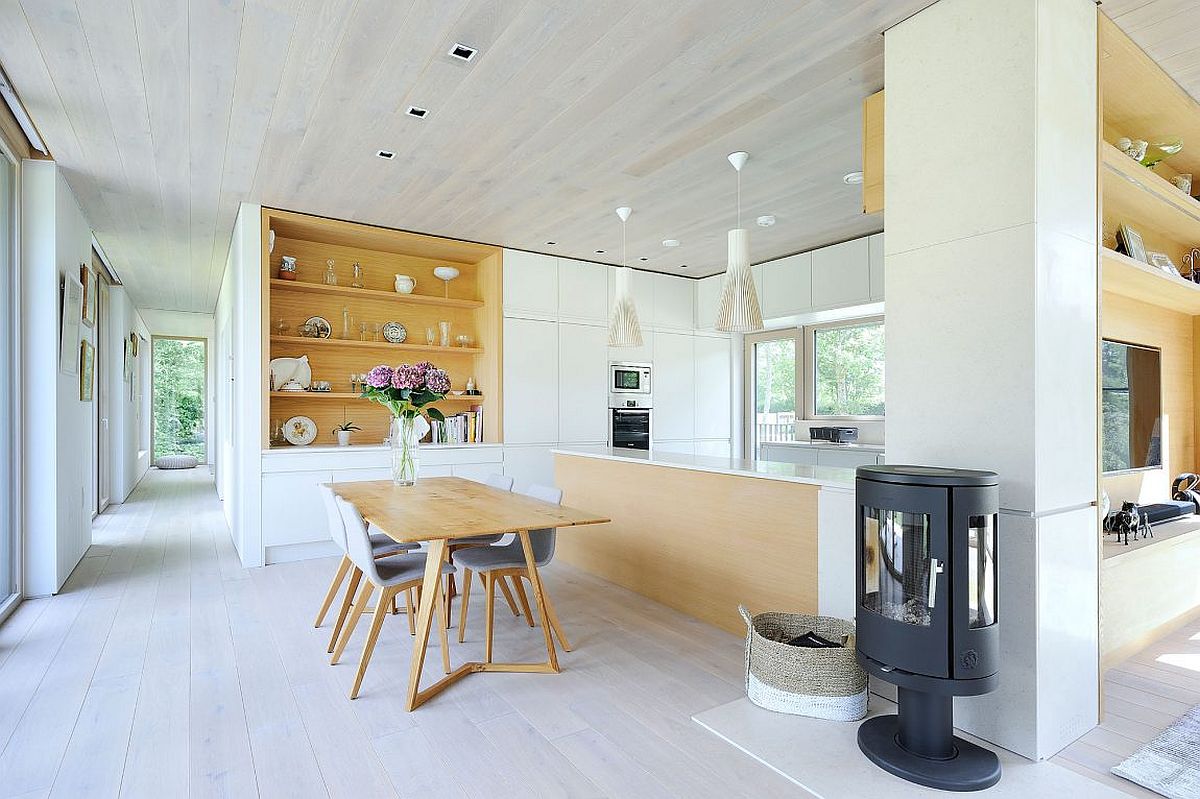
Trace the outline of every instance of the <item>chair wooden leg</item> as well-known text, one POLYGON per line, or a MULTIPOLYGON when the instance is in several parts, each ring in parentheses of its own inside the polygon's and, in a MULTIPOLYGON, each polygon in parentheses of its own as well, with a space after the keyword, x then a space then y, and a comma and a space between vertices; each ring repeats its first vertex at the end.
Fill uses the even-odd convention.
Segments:
POLYGON ((409 588, 405 593, 406 609, 406 613, 408 620, 410 635, 415 636, 415 615, 413 597, 413 589, 409 588))
POLYGON ((464 642, 467 619, 472 581, 472 573, 470 569, 464 569, 463 581, 463 585, 460 602, 460 613, 458 637, 459 644, 464 642))
POLYGON ((492 662, 493 642, 493 634, 495 587, 495 577, 489 572, 484 574, 486 596, 485 609, 486 626, 485 633, 485 656, 484 660, 487 664, 492 662))
MULTIPOLYGON (((513 583, 525 617, 529 627, 534 627, 534 622, 533 617, 527 596, 522 581, 519 576, 513 578, 513 583)), ((502 576, 500 579, 502 584, 504 579, 502 576)))
POLYGON ((447 630, 448 626, 449 588, 447 584, 439 598, 438 606, 439 622, 439 639, 443 669, 445 674, 451 673, 447 630))
POLYGON ((499 587, 507 602, 514 616, 519 616, 520 612, 515 604, 513 595, 510 591, 508 584, 504 578, 499 578, 498 583, 499 587))
POLYGON ((394 595, 396 588, 384 588, 377 605, 377 612, 373 614, 372 622, 368 636, 365 642, 354 682, 349 696, 352 700, 357 697, 364 676, 378 639, 383 622, 387 615, 386 609, 394 595))
POLYGON ((395 594, 393 594, 391 601, 391 611, 392 615, 398 615, 399 611, 395 594))
POLYGON ((353 601, 359 588, 363 574, 361 570, 352 565, 350 577, 336 622, 333 628, 327 648, 327 653, 332 653, 351 610, 353 601))
POLYGON ((322 624, 327 613, 330 608, 340 586, 351 566, 351 562, 347 556, 343 555, 332 581, 321 605, 314 624, 314 628, 319 628, 322 624))
POLYGON ((563 634, 560 622, 555 609, 548 594, 543 588, 543 596, 546 613, 550 621, 551 627, 563 650, 568 652, 572 651, 571 646, 563 634))
MULTIPOLYGON (((337 664, 347 645, 360 618, 366 609, 368 601, 374 589, 374 584, 366 580, 363 585, 350 616, 331 658, 331 664, 337 664)), ((379 617, 385 614, 374 614, 379 617)))

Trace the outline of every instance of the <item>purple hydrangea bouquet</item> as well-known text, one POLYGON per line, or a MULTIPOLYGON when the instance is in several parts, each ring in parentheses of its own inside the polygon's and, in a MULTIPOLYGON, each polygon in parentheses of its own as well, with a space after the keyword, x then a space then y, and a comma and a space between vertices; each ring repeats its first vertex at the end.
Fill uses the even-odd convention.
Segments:
POLYGON ((413 485, 417 479, 419 467, 418 441, 429 431, 425 416, 442 422, 445 416, 433 404, 443 399, 450 389, 450 380, 447 371, 434 367, 428 360, 414 364, 402 364, 394 368, 386 365, 377 365, 367 374, 361 397, 378 403, 389 409, 393 418, 390 435, 392 480, 399 485, 413 485))

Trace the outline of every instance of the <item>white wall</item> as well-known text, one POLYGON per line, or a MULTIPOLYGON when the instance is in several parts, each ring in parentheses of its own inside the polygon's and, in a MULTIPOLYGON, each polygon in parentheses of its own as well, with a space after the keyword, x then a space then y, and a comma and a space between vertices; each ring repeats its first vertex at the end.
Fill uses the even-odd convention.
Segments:
POLYGON ((149 437, 142 431, 149 426, 148 406, 144 404, 149 395, 149 385, 146 380, 150 352, 148 346, 149 332, 126 290, 121 285, 110 288, 107 320, 104 327, 108 361, 102 376, 108 382, 110 403, 111 502, 124 502, 149 468, 149 451, 141 446, 149 437), (148 341, 139 351, 135 368, 138 372, 136 383, 124 379, 124 345, 131 333, 136 333, 148 341), (137 389, 136 397, 130 389, 137 389))
POLYGON ((204 413, 206 437, 206 462, 212 463, 214 459, 214 447, 215 441, 212 420, 212 411, 215 404, 216 375, 213 340, 214 330, 214 314, 152 309, 141 309, 140 313, 149 331, 151 337, 158 336, 204 339, 206 346, 206 381, 204 401, 204 413))

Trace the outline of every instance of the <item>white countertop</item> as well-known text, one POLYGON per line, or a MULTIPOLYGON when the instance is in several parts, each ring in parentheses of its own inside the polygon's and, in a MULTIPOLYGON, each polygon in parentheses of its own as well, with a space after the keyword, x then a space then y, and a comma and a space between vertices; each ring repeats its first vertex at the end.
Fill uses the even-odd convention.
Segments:
POLYGON ((815 485, 846 490, 854 490, 855 470, 850 468, 808 465, 764 460, 752 461, 743 459, 626 449, 608 449, 597 451, 578 451, 565 448, 552 450, 557 454, 624 462, 646 464, 672 468, 815 485))
POLYGON ((864 451, 880 453, 884 452, 884 444, 862 443, 836 443, 824 441, 795 440, 791 441, 772 441, 762 442, 761 446, 789 446, 822 449, 860 451, 864 451))

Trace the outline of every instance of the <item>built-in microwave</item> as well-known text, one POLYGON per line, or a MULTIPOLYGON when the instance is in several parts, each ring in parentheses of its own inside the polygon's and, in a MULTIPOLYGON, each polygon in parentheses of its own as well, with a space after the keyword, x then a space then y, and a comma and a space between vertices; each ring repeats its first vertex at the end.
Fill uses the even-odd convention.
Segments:
POLYGON ((611 394, 633 394, 648 395, 652 394, 651 377, 651 363, 610 362, 610 371, 609 388, 611 394))

